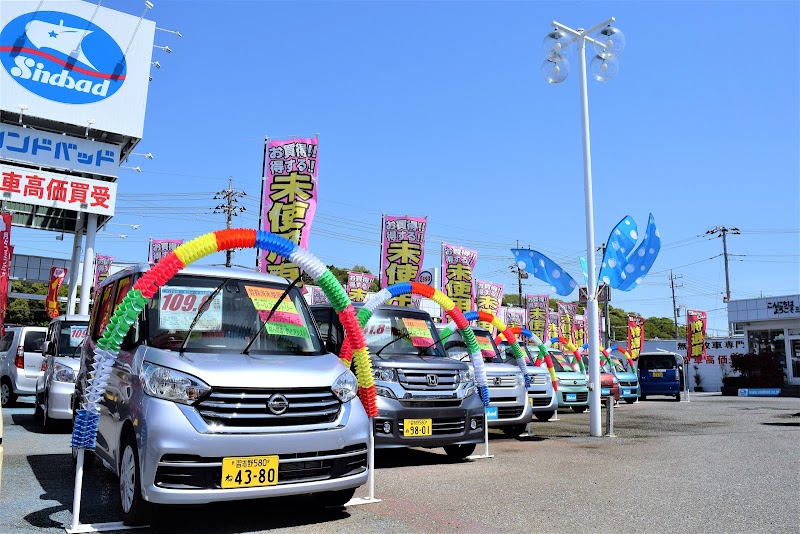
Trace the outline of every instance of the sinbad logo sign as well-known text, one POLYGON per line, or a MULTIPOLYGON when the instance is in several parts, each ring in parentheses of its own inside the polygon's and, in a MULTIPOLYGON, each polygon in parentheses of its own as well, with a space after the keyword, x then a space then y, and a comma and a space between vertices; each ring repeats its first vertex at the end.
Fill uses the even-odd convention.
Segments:
POLYGON ((42 11, 22 15, 10 21, 0 32, 0 62, 15 81, 31 92, 46 99, 67 104, 89 104, 103 100, 115 94, 125 82, 127 68, 123 51, 113 38, 96 24, 77 16, 66 13, 53 11, 42 11))

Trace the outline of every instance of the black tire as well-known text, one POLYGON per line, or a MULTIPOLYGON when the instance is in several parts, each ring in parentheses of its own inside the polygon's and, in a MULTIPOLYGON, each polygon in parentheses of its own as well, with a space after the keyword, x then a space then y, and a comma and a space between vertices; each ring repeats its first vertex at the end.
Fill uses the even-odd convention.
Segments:
POLYGON ((35 397, 35 401, 34 418, 37 422, 41 419, 42 413, 42 409, 40 403, 40 399, 38 393, 37 393, 35 397))
POLYGON ((678 392, 675 396, 675 400, 678 402, 682 401, 681 400, 681 394, 679 393, 678 392))
POLYGON ((548 411, 546 412, 535 412, 534 414, 537 420, 541 422, 547 422, 553 417, 554 413, 553 411, 548 411))
POLYGON ((134 436, 129 433, 123 437, 119 468, 119 478, 120 496, 123 520, 124 525, 135 526, 147 524, 152 511, 152 505, 143 499, 141 491, 141 472, 138 451, 134 436))
MULTIPOLYGON (((56 421, 49 417, 49 396, 46 390, 44 393, 44 406, 41 410, 41 416, 40 421, 45 433, 50 433, 54 432, 56 425, 56 421)), ((37 408, 39 405, 37 401, 37 408)))
POLYGON ((14 392, 10 382, 8 378, 3 378, 0 382, 0 403, 4 408, 11 407, 15 405, 18 397, 14 392))
POLYGON ((353 498, 356 488, 350 488, 352 489, 324 492, 318 493, 315 495, 318 502, 325 507, 335 507, 339 508, 342 507, 353 498))
POLYGON ((644 395, 640 395, 640 397, 639 397, 641 401, 642 401, 646 400, 646 396, 644 395))
POLYGON ((461 445, 457 445, 445 446, 444 449, 447 455, 452 458, 456 458, 462 460, 471 455, 474 451, 476 447, 476 444, 465 444, 461 445))
POLYGON ((634 403, 636 399, 632 398, 626 398, 624 399, 626 403, 630 404, 634 403))
POLYGON ((572 406, 571 409, 576 413, 583 413, 588 408, 585 406, 572 406))
POLYGON ((519 424, 515 425, 501 427, 501 431, 507 436, 514 438, 518 437, 524 432, 526 428, 526 424, 519 424))

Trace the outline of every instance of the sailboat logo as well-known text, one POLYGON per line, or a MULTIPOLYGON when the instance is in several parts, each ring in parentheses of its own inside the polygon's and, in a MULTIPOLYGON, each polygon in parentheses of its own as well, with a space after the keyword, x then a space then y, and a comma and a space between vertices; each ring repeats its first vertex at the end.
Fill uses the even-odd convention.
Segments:
POLYGON ((0 61, 15 81, 30 91, 46 99, 67 104, 81 104, 94 103, 112 96, 125 82, 127 71, 126 60, 120 47, 112 37, 93 22, 68 13, 47 11, 24 14, 10 21, 0 32, 0 61))

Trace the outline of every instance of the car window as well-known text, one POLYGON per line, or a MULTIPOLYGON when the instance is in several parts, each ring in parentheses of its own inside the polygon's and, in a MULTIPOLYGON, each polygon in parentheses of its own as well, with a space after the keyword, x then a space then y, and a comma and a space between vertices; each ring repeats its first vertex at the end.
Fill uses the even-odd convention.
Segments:
MULTIPOLYGON (((504 363, 500 355, 498 349, 490 335, 487 331, 479 329, 473 329, 477 343, 479 347, 485 363, 504 363)), ((459 330, 454 330, 448 338, 443 340, 449 357, 456 359, 464 359, 468 354, 466 344, 463 339, 459 330)))
POLYGON ((677 367, 675 360, 670 355, 651 357, 653 356, 640 356, 640 362, 639 366, 641 370, 660 369, 671 369, 677 367))
POLYGON ((95 339, 99 338, 105 327, 109 321, 113 311, 112 306, 112 294, 115 284, 111 283, 102 289, 102 292, 99 301, 96 305, 97 307, 94 318, 93 337, 95 339))
POLYGON ((365 326, 365 335, 370 354, 379 356, 398 355, 425 355, 441 357, 445 357, 445 351, 439 339, 439 335, 428 313, 413 310, 387 309, 378 308, 365 326))
POLYGON ((574 368, 570 365, 565 357, 562 353, 556 353, 552 352, 550 353, 554 368, 555 372, 575 372, 574 368))
POLYGON ((66 356, 71 357, 80 355, 80 347, 84 341, 88 328, 86 322, 68 322, 66 321, 61 323, 59 337, 58 352, 60 356, 66 356))
POLYGON ((46 332, 38 331, 26 331, 24 339, 24 352, 34 352, 41 351, 46 332))
POLYGON ((10 348, 14 338, 14 332, 12 331, 6 333, 0 341, 0 352, 7 352, 10 348))

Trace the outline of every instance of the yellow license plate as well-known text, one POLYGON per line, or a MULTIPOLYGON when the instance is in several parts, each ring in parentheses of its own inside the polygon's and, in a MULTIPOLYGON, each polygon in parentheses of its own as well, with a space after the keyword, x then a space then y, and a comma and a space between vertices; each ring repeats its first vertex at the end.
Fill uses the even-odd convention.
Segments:
POLYGON ((534 403, 533 405, 533 398, 529 397, 528 400, 529 400, 529 404, 533 407, 534 403))
POLYGON ((663 377, 663 372, 652 372, 652 376, 655 377, 663 377))
POLYGON ((405 419, 404 424, 403 433, 404 437, 413 437, 432 436, 432 419, 405 419))
POLYGON ((279 458, 276 454, 272 456, 232 457, 225 457, 222 461, 222 469, 221 488, 239 488, 269 486, 278 484, 278 476, 279 458))

